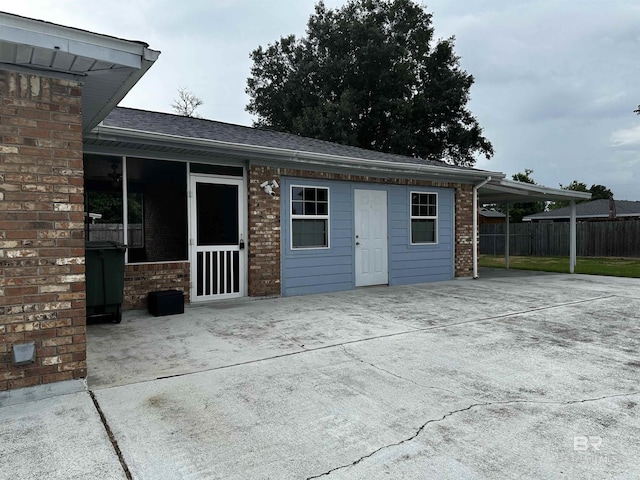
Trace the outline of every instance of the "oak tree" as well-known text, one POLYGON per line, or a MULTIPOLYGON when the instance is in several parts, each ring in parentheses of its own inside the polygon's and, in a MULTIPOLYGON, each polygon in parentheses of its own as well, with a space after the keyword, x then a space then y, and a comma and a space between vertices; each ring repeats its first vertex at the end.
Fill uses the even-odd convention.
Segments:
POLYGON ((477 155, 493 156, 493 147, 485 137, 479 124, 468 108, 473 77, 461 68, 459 58, 454 51, 454 37, 435 40, 431 16, 424 7, 412 0, 351 0, 341 8, 329 9, 320 1, 308 22, 306 35, 301 38, 289 35, 264 48, 260 46, 250 54, 253 63, 246 90, 251 99, 246 110, 257 116, 254 126, 302 135, 363 148, 468 166, 474 165, 477 155))

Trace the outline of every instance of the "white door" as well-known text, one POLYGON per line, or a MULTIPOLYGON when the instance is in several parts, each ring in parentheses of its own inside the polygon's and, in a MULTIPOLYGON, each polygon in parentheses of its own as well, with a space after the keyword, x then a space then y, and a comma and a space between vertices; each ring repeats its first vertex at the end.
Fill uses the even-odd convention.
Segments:
POLYGON ((355 190, 354 194, 355 214, 355 265, 356 271, 355 282, 356 286, 362 286, 388 284, 387 220, 387 196, 386 191, 374 190, 355 190))
POLYGON ((211 300, 244 296, 245 288, 245 239, 243 234, 244 218, 244 180, 191 175, 191 278, 192 282, 191 301, 211 300))

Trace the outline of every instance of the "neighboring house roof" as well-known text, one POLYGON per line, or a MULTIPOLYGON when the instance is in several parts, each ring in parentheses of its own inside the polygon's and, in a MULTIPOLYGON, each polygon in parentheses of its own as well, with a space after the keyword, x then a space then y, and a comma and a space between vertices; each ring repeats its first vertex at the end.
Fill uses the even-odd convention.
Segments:
POLYGON ((124 97, 151 66, 161 53, 150 49, 146 43, 121 39, 21 16, 0 12, 0 62, 5 68, 25 73, 45 73, 49 76, 75 80, 82 82, 82 110, 83 130, 88 131, 97 125, 124 97))
POLYGON ((506 216, 504 213, 492 210, 487 210, 489 209, 481 208, 479 212, 480 216, 487 218, 505 218, 506 216))
MULTIPOLYGON (((609 218, 609 199, 598 199, 592 201, 576 204, 576 218, 609 218)), ((566 219, 570 218, 571 210, 570 206, 558 209, 540 213, 524 217, 522 221, 555 220, 566 219)), ((614 200, 616 212, 616 217, 629 217, 640 216, 640 201, 636 201, 614 200)))

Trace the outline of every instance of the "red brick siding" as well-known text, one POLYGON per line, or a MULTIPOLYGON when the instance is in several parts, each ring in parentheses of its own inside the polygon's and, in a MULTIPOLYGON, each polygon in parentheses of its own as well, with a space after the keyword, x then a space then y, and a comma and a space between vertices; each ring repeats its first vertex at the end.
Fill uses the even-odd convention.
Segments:
POLYGON ((280 197, 272 198, 260 188, 260 184, 266 180, 276 179, 280 184, 281 177, 285 176, 328 179, 353 182, 455 188, 455 277, 472 277, 472 185, 435 181, 428 181, 415 179, 385 178, 312 171, 252 165, 249 172, 249 296, 280 295, 280 273, 281 264, 280 253, 280 197))
POLYGON ((0 71, 0 380, 0 390, 13 389, 86 376, 86 335, 84 267, 84 216, 81 105, 81 88, 78 82, 10 72, 0 71), (29 366, 13 367, 11 363, 12 344, 36 341, 36 363, 29 366))
POLYGON ((455 236, 456 240, 455 251, 455 277, 472 277, 473 273, 473 185, 460 185, 456 188, 455 199, 456 210, 455 219, 455 236))
POLYGON ((281 291, 280 230, 280 203, 279 190, 276 190, 277 196, 273 198, 262 190, 260 184, 266 180, 275 180, 280 183, 279 170, 268 167, 251 165, 249 174, 248 210, 249 214, 248 251, 248 296, 269 296, 280 295, 281 291))
POLYGON ((170 262, 166 263, 131 264, 125 266, 124 302, 123 309, 147 309, 147 297, 149 292, 173 289, 181 291, 185 293, 185 302, 190 302, 190 266, 189 262, 170 262))

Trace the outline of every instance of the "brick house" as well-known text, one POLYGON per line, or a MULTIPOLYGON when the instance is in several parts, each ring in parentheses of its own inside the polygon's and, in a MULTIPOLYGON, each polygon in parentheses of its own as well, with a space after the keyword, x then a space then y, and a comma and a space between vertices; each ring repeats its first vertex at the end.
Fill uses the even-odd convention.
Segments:
POLYGON ((295 295, 353 289, 365 285, 397 285, 477 276, 477 195, 486 195, 489 202, 528 198, 569 199, 583 194, 505 181, 503 174, 365 150, 302 137, 200 119, 115 107, 160 55, 141 42, 124 40, 0 12, 0 262, 0 392, 67 380, 72 388, 83 388, 86 375, 85 241, 115 234, 128 246, 125 259, 125 308, 145 308, 148 292, 172 288, 183 291, 188 301, 195 302, 246 296, 295 295), (35 362, 16 367, 11 360, 15 345, 35 345, 35 362))
MULTIPOLYGON (((125 294, 127 307, 144 308, 148 291, 178 287, 194 301, 243 296, 295 295, 351 289, 365 285, 384 284, 395 285, 472 276, 472 185, 489 176, 488 172, 369 151, 308 138, 206 120, 117 107, 84 139, 84 167, 89 213, 94 213, 91 198, 94 189, 110 189, 117 198, 123 195, 120 184, 113 190, 108 175, 112 171, 122 174, 129 203, 143 205, 132 228, 126 214, 121 220, 127 248, 125 294), (133 241, 134 230, 144 232, 133 241)), ((89 223, 87 235, 92 238, 97 225, 89 223)))

